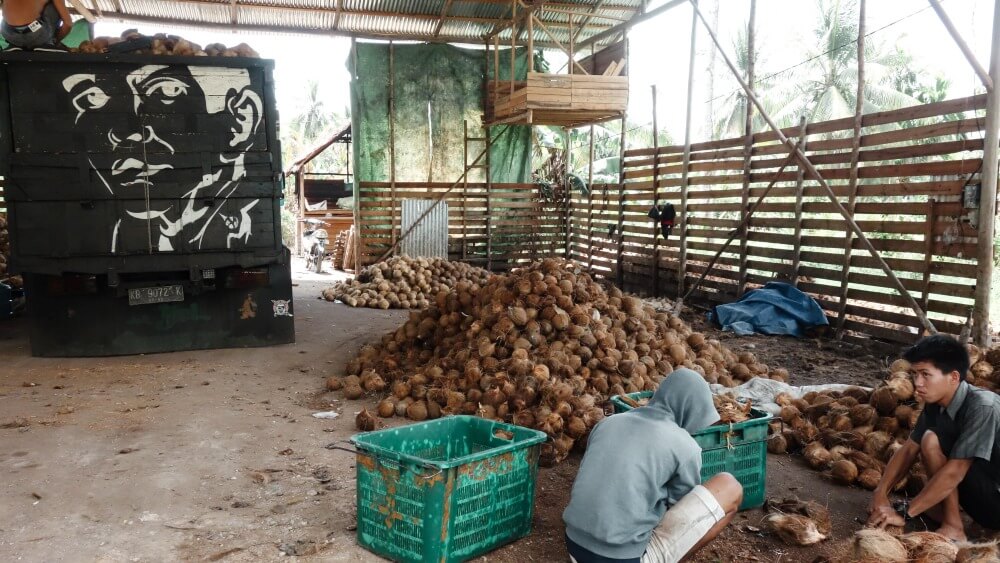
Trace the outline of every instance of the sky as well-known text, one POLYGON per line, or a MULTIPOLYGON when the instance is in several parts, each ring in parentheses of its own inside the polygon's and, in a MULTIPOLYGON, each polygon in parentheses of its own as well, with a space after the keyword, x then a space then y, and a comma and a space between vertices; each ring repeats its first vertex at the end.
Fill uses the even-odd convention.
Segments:
MULTIPOLYGON (((345 65, 350 51, 350 39, 304 35, 214 32, 202 29, 100 21, 96 29, 97 35, 118 35, 122 30, 134 27, 147 34, 162 32, 175 33, 203 45, 217 41, 231 46, 246 41, 264 57, 276 60, 275 79, 279 113, 285 123, 295 116, 306 101, 308 80, 317 80, 326 107, 341 110, 349 107, 349 73, 345 65)), ((638 123, 652 123, 652 84, 657 86, 658 123, 677 143, 683 140, 686 91, 692 11, 688 5, 683 4, 635 27, 630 34, 630 89, 629 120, 638 123)), ((982 90, 977 77, 926 0, 867 0, 869 40, 899 46, 911 54, 923 73, 946 76, 951 82, 949 97, 964 97, 982 90)), ((807 58, 801 47, 816 17, 816 2, 809 0, 757 0, 757 46, 769 69, 785 69, 800 63, 807 58)), ((940 0, 943 7, 985 68, 989 66, 989 43, 992 24, 993 0, 940 0)), ((709 104, 706 90, 710 40, 699 23, 692 109, 692 141, 710 138, 706 117, 709 104)), ((713 2, 720 1, 719 38, 728 54, 733 57, 733 38, 749 16, 749 0, 701 0, 700 6, 707 15, 713 2)), ((716 59, 715 100, 740 87, 726 72, 722 58, 716 59)), ((649 8, 664 4, 667 0, 653 0, 649 8)))

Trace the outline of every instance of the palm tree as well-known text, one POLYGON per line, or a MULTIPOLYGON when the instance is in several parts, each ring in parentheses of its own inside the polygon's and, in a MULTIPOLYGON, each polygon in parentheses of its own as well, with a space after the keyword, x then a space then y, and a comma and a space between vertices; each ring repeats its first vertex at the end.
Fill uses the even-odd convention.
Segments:
MULTIPOLYGON (((800 110, 810 122, 847 117, 854 114, 857 96, 857 54, 856 43, 859 31, 857 0, 819 0, 819 18, 812 34, 815 42, 807 49, 808 63, 802 67, 796 80, 801 97, 800 110)), ((898 90, 894 78, 911 60, 899 50, 890 50, 868 36, 865 41, 865 83, 862 109, 866 113, 899 108, 920 103, 916 98, 898 90)))

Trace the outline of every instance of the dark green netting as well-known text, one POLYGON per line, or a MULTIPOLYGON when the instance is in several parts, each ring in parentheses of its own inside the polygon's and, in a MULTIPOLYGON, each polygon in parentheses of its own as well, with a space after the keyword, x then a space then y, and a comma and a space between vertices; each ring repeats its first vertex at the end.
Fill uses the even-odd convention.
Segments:
MULTIPOLYGON (((470 137, 483 137, 482 120, 483 81, 487 65, 492 73, 493 61, 487 62, 483 51, 436 44, 416 44, 392 46, 395 131, 396 181, 407 182, 428 181, 450 183, 459 179, 465 168, 463 151, 464 123, 468 121, 470 137)), ((354 78, 351 87, 352 121, 357 181, 389 181, 389 88, 390 46, 386 44, 357 43, 354 59, 347 62, 354 78)), ((491 181, 499 183, 522 183, 530 180, 531 132, 528 126, 500 126, 491 128, 491 135, 498 136, 491 151, 491 181)), ((514 69, 520 81, 526 77, 525 49, 518 49, 514 69)), ((500 78, 509 77, 510 54, 502 51, 500 55, 500 78)), ((483 150, 483 144, 473 142, 469 147, 469 163, 483 150)), ((470 181, 483 181, 482 172, 478 168, 470 173, 470 181)))

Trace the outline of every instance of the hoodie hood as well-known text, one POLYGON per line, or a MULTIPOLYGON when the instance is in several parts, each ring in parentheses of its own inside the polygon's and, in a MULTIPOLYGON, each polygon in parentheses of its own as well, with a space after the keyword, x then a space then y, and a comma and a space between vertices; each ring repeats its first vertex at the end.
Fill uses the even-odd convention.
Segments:
POLYGON ((692 369, 680 368, 665 377, 646 406, 635 410, 635 412, 644 411, 644 415, 666 416, 689 433, 701 431, 720 419, 715 407, 710 389, 703 377, 692 369))

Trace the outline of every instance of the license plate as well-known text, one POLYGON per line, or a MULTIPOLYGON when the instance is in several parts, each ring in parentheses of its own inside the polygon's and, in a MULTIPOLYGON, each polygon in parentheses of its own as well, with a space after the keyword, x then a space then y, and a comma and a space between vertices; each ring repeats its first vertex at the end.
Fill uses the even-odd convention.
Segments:
POLYGON ((179 302, 184 300, 184 293, 182 285, 170 285, 166 286, 136 288, 128 289, 129 305, 137 305, 161 303, 174 302, 179 302))

